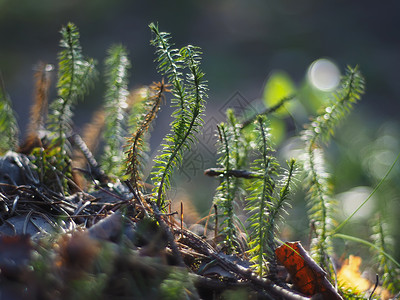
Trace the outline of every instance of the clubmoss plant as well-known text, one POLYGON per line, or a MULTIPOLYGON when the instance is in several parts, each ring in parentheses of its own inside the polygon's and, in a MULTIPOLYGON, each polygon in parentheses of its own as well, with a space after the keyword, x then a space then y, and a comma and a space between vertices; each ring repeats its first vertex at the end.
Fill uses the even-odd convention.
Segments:
POLYGON ((58 98, 51 103, 48 122, 48 128, 51 133, 51 141, 50 146, 40 153, 36 152, 37 157, 46 157, 40 161, 47 164, 40 166, 45 168, 45 176, 41 176, 45 179, 58 178, 57 183, 62 192, 68 191, 68 178, 72 177, 71 173, 70 148, 68 145, 68 138, 72 133, 72 125, 73 107, 88 91, 89 87, 93 85, 96 74, 94 59, 84 59, 79 40, 79 33, 77 28, 73 23, 69 23, 60 30, 62 37, 60 45, 63 49, 59 54, 57 92, 58 98))
POLYGON ((329 174, 326 172, 322 146, 327 143, 333 134, 335 129, 348 114, 354 104, 360 100, 361 96, 364 92, 364 80, 357 68, 348 67, 346 75, 342 79, 340 88, 332 97, 329 104, 323 109, 321 114, 312 120, 310 124, 302 134, 305 144, 306 151, 303 165, 306 176, 306 188, 308 192, 309 218, 314 225, 316 230, 316 236, 312 242, 312 255, 318 264, 322 265, 325 270, 329 269, 329 257, 332 253, 332 248, 331 235, 334 224, 334 210, 335 204, 332 198, 332 191, 329 182, 329 174))
POLYGON ((126 128, 127 117, 126 115, 128 91, 128 70, 130 66, 130 62, 127 55, 127 50, 121 45, 113 45, 108 51, 108 56, 105 61, 106 73, 105 71, 106 81, 105 108, 106 115, 105 119, 104 142, 105 140, 104 153, 101 162, 103 169, 108 175, 121 176, 123 171, 121 167, 120 163, 124 158, 123 146, 127 135, 126 128))
POLYGON ((11 101, 7 94, 5 90, 1 76, 0 77, 0 153, 4 153, 10 150, 16 149, 18 143, 18 139, 19 131, 15 115, 11 105, 11 101))
POLYGON ((150 88, 151 97, 149 94, 142 107, 147 107, 147 113, 141 114, 142 118, 135 118, 138 123, 137 128, 132 137, 128 139, 127 144, 128 150, 126 151, 127 157, 126 162, 127 168, 126 173, 130 176, 130 180, 135 191, 137 197, 141 197, 142 192, 140 187, 141 175, 141 170, 142 162, 141 160, 143 151, 145 150, 146 146, 144 142, 144 136, 147 132, 153 120, 155 119, 160 108, 161 103, 164 98, 164 93, 169 91, 163 81, 158 83, 154 83, 150 88))
POLYGON ((278 220, 277 217, 283 212, 285 212, 284 207, 287 203, 288 197, 292 188, 295 169, 295 160, 288 161, 289 170, 282 172, 282 170, 273 154, 266 118, 262 116, 257 117, 255 132, 257 137, 257 147, 258 157, 252 164, 252 171, 259 174, 259 178, 252 179, 247 188, 248 196, 246 200, 246 209, 248 212, 249 251, 250 259, 257 273, 261 277, 271 272, 270 267, 275 265, 275 253, 276 243, 275 239, 278 220), (279 173, 282 173, 281 179, 279 173))
POLYGON ((195 138, 194 134, 197 133, 203 124, 202 115, 205 109, 205 102, 207 87, 204 75, 200 68, 201 52, 199 48, 190 45, 184 47, 179 50, 173 48, 169 41, 171 36, 168 33, 160 32, 155 24, 151 23, 150 28, 155 36, 151 43, 157 48, 156 52, 159 72, 168 78, 168 82, 171 86, 173 97, 171 101, 171 105, 175 110, 172 115, 174 119, 171 124, 171 132, 165 137, 162 151, 155 159, 156 165, 152 172, 152 180, 155 186, 154 191, 154 196, 158 206, 163 209, 165 205, 165 194, 170 186, 170 179, 174 169, 181 164, 184 151, 189 150, 195 138), (189 72, 184 75, 183 70, 189 72))
POLYGON ((83 97, 88 91, 89 87, 93 85, 95 77, 97 73, 95 69, 95 61, 92 59, 84 59, 79 40, 79 33, 77 28, 74 24, 70 23, 61 29, 62 38, 59 45, 64 49, 59 54, 59 63, 57 88, 58 98, 51 103, 50 110, 48 127, 54 134, 53 144, 59 146, 61 155, 66 156, 66 146, 68 134, 71 134, 72 118, 73 114, 72 110, 77 101, 83 97))
POLYGON ((381 276, 382 285, 386 288, 392 293, 400 292, 400 270, 399 266, 395 265, 393 261, 389 259, 387 253, 393 252, 393 242, 387 231, 387 224, 383 222, 380 216, 377 216, 374 221, 373 228, 373 234, 371 238, 376 248, 372 249, 375 254, 378 264, 378 270, 381 276))
POLYGON ((240 203, 243 197, 243 187, 242 178, 234 176, 232 176, 232 171, 234 172, 242 169, 247 162, 247 158, 249 145, 245 140, 240 128, 241 124, 237 120, 232 109, 227 109, 227 122, 219 124, 217 127, 219 139, 218 159, 220 184, 214 197, 214 203, 217 205, 219 213, 218 219, 222 219, 221 226, 221 233, 224 238, 224 247, 228 253, 236 252, 240 248, 240 244, 238 240, 238 234, 240 225, 240 221, 236 214, 236 208, 240 203))

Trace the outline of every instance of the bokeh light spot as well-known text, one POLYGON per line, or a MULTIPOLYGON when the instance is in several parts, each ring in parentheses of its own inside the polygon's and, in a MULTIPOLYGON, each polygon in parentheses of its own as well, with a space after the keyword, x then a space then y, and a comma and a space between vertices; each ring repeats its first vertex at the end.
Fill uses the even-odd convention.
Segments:
MULTIPOLYGON (((370 195, 372 193, 372 189, 370 187, 362 186, 358 186, 346 192, 341 193, 336 196, 341 204, 344 213, 344 217, 350 216, 370 195)), ((353 217, 353 219, 361 219, 370 217, 374 209, 376 199, 372 196, 369 201, 364 204, 353 217)))
POLYGON ((318 59, 311 64, 308 70, 308 79, 311 84, 316 88, 323 91, 329 91, 335 89, 338 85, 340 81, 340 72, 338 67, 331 61, 327 59, 318 59))

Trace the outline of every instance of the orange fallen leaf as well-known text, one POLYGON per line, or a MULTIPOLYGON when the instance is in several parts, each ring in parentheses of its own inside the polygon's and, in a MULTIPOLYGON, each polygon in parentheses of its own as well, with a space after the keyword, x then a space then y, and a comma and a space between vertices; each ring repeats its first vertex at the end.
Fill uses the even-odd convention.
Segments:
POLYGON ((292 281, 299 291, 305 295, 310 297, 317 294, 321 295, 323 299, 332 300, 344 300, 337 292, 326 277, 326 272, 319 266, 316 263, 302 246, 300 242, 287 242, 276 249, 275 251, 278 261, 283 264, 291 276, 292 281))

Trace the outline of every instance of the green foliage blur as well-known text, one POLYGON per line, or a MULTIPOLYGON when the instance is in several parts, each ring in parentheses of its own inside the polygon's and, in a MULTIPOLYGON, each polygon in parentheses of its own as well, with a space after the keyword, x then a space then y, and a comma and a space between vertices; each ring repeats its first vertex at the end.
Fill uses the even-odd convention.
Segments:
MULTIPOLYGON (((390 248, 398 259, 400 252, 395 250, 399 244, 400 234, 398 230, 400 224, 398 216, 399 210, 399 192, 398 179, 400 175, 400 167, 396 160, 400 150, 400 126, 395 120, 382 120, 380 125, 371 113, 360 110, 357 104, 349 117, 338 129, 333 139, 327 146, 327 168, 332 178, 329 184, 333 185, 334 197, 338 207, 336 217, 339 224, 356 211, 349 224, 342 229, 343 233, 368 240, 372 233, 373 220, 378 216, 382 217, 388 231, 393 238, 390 248), (381 186, 374 193, 374 189, 393 167, 381 186), (373 193, 372 197, 360 208, 358 207, 373 193)), ((296 89, 298 94, 291 107, 287 106, 286 114, 282 113, 275 115, 272 129, 276 123, 279 129, 291 122, 295 123, 296 131, 300 129, 298 125, 303 121, 305 116, 315 115, 328 97, 329 91, 318 89, 310 76, 305 76, 304 80, 296 89)), ((301 236, 305 239, 310 232, 299 232, 299 228, 306 228, 309 221, 301 217, 304 212, 304 195, 298 193, 293 210, 290 217, 286 220, 292 225, 287 228, 290 239, 301 236), (299 220, 305 224, 299 227, 299 220)), ((297 157, 303 155, 299 152, 299 139, 291 136, 294 131, 287 130, 271 130, 277 134, 275 141, 279 144, 281 159, 287 159, 292 156, 297 157)), ((273 98, 273 91, 278 94, 283 93, 271 84, 271 82, 278 86, 289 86, 288 91, 294 90, 290 76, 279 71, 272 74, 265 87, 264 94, 273 98)), ((337 241, 334 243, 340 247, 338 253, 353 251, 352 244, 337 241)), ((357 255, 367 255, 368 248, 357 250, 357 255)), ((268 103, 268 98, 263 99, 268 103)))

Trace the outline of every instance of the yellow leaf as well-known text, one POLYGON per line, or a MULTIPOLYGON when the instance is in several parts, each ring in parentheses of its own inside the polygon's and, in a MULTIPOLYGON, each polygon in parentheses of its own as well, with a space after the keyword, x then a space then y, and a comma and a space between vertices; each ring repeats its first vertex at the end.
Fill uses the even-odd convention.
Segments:
MULTIPOLYGON (((350 255, 348 259, 346 259, 342 266, 337 275, 338 281, 343 287, 348 288, 358 293, 367 292, 367 291, 371 292, 375 284, 366 279, 361 276, 360 270, 360 266, 362 262, 361 257, 350 255)), ((380 295, 380 299, 390 299, 390 293, 386 290, 378 286, 373 295, 380 295)))
MULTIPOLYGON (((266 84, 264 89, 263 98, 264 102, 267 107, 271 107, 279 103, 283 99, 289 96, 294 94, 296 89, 294 84, 289 76, 285 72, 281 71, 274 71, 270 76, 266 84)), ((290 107, 290 101, 278 110, 276 112, 278 115, 283 117, 288 114, 287 108, 290 107)))

